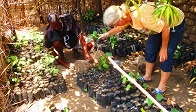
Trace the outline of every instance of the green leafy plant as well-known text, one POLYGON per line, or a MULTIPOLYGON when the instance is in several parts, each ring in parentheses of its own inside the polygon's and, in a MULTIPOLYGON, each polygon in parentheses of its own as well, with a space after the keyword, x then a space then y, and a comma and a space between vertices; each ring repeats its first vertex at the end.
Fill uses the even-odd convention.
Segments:
POLYGON ((12 67, 16 65, 18 62, 19 61, 18 56, 14 55, 7 58, 7 60, 8 63, 11 63, 12 67))
MULTIPOLYGON (((173 28, 176 22, 180 21, 180 20, 182 17, 181 13, 180 13, 176 7, 172 5, 172 0, 154 0, 155 8, 156 8, 154 12, 153 11, 154 19, 160 18, 159 19, 165 20, 165 21, 169 26, 169 27, 173 28)), ((140 14, 140 12, 139 7, 142 2, 142 0, 126 0, 126 4, 129 6, 133 4, 138 12, 139 16, 140 14)))
POLYGON ((16 83, 19 82, 19 78, 12 78, 12 81, 16 83))
POLYGON ((181 112, 179 111, 175 108, 171 108, 171 112, 181 112))
POLYGON ((82 89, 85 91, 83 92, 88 92, 88 89, 86 88, 82 89))
POLYGON ((129 91, 132 87, 132 85, 130 84, 128 84, 125 89, 127 90, 125 91, 129 91))
POLYGON ((116 45, 117 43, 117 38, 116 37, 112 35, 112 36, 109 37, 110 41, 110 45, 113 50, 116 45))
POLYGON ((182 55, 181 52, 182 45, 178 45, 176 50, 174 54, 174 59, 179 59, 181 56, 182 55))
POLYGON ((126 0, 126 4, 129 6, 134 5, 136 9, 137 10, 139 15, 141 15, 139 8, 140 4, 141 4, 142 0, 136 0, 138 1, 134 0, 126 0))
POLYGON ((53 74, 58 74, 59 73, 59 69, 55 68, 57 67, 53 67, 49 69, 49 73, 55 75, 53 74))
POLYGON ((148 106, 150 106, 154 103, 148 98, 146 98, 146 102, 148 106))
POLYGON ((98 69, 101 70, 105 69, 109 69, 109 66, 107 58, 105 56, 101 56, 99 66, 98 64, 98 69))
POLYGON ((69 110, 66 106, 66 108, 64 108, 63 112, 69 112, 69 110))
POLYGON ((160 100, 164 99, 163 95, 161 94, 157 94, 156 96, 156 100, 158 101, 162 101, 160 100))
POLYGON ((84 21, 89 22, 93 20, 95 15, 95 14, 94 10, 90 9, 88 10, 82 14, 82 16, 84 20, 84 21))
POLYGON ((105 56, 101 56, 100 59, 98 66, 99 71, 100 70, 107 69, 108 70, 110 66, 109 65, 107 57, 112 56, 112 54, 108 52, 107 53, 106 51, 105 56))
POLYGON ((156 8, 154 12, 153 13, 155 19, 157 18, 165 20, 168 26, 173 28, 175 24, 175 22, 181 21, 179 20, 183 17, 182 16, 178 10, 177 8, 172 5, 172 0, 159 0, 161 1, 155 0, 155 6, 156 8))
POLYGON ((196 67, 192 68, 191 72, 192 72, 190 77, 191 77, 190 83, 191 83, 196 80, 196 67))
POLYGON ((93 32, 90 36, 94 41, 98 41, 97 40, 99 37, 99 35, 97 31, 93 31, 93 32))
POLYGON ((143 112, 146 112, 143 107, 139 109, 141 110, 139 111, 143 112))

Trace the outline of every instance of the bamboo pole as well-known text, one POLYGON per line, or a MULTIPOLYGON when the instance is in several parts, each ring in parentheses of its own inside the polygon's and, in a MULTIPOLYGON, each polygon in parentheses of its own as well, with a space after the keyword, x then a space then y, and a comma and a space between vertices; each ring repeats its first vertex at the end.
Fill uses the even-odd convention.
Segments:
POLYGON ((123 75, 131 82, 143 93, 155 104, 164 112, 169 112, 158 102, 144 89, 138 84, 134 78, 132 78, 125 72, 115 63, 111 57, 110 55, 108 58, 108 59, 112 64, 114 68, 116 68, 119 72, 123 73, 121 74, 123 75))

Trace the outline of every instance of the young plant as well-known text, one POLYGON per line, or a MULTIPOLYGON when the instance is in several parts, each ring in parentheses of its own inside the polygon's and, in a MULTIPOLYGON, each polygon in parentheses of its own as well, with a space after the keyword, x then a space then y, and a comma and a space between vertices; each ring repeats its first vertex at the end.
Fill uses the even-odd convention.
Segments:
POLYGON ((112 36, 109 37, 110 41, 110 45, 113 50, 116 45, 117 43, 117 38, 116 37, 112 35, 112 36))
POLYGON ((84 20, 84 21, 89 22, 93 20, 95 15, 95 12, 91 9, 87 10, 84 14, 83 12, 82 16, 84 20))
POLYGON ((93 33, 89 36, 96 42, 99 37, 99 35, 97 31, 93 31, 93 33))
POLYGON ((112 56, 112 54, 108 52, 107 53, 106 51, 105 56, 101 56, 100 59, 98 67, 99 70, 107 69, 108 70, 109 69, 109 65, 107 57, 112 56))
POLYGON ((105 69, 109 69, 109 66, 107 58, 105 56, 101 56, 99 66, 98 64, 98 69, 101 70, 105 69))
POLYGON ((181 56, 181 51, 182 45, 178 45, 176 50, 174 54, 174 59, 179 59, 181 56))
POLYGON ((159 18, 160 19, 165 19, 167 24, 169 25, 169 27, 173 28, 176 22, 180 21, 182 17, 181 13, 179 12, 177 8, 172 5, 172 0, 155 0, 155 6, 156 8, 154 12, 153 13, 155 19, 159 18))

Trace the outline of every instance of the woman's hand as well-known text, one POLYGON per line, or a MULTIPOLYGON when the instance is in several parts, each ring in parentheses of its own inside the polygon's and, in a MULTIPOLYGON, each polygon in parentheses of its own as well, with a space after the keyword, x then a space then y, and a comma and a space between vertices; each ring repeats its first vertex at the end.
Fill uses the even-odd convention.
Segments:
POLYGON ((168 57, 167 54, 167 49, 161 48, 159 53, 160 61, 161 62, 162 62, 166 61, 168 57))
POLYGON ((109 38, 109 36, 108 32, 104 33, 99 35, 101 36, 97 39, 100 40, 105 40, 108 36, 109 38))

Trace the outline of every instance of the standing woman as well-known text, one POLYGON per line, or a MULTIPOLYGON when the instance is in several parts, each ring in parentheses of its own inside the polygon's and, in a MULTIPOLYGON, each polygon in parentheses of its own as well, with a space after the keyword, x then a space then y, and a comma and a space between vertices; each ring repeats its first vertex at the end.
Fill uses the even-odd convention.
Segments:
POLYGON ((129 25, 133 28, 141 32, 149 35, 148 39, 146 43, 145 51, 146 69, 145 75, 139 79, 139 81, 144 82, 146 82, 151 81, 152 77, 151 77, 153 70, 154 64, 156 61, 157 55, 159 55, 160 66, 161 70, 161 78, 158 87, 153 90, 154 95, 155 94, 162 94, 164 93, 166 89, 166 85, 172 71, 174 54, 178 44, 181 40, 182 39, 185 27, 184 14, 180 9, 176 8, 179 13, 180 13, 180 17, 179 21, 175 21, 173 25, 174 25, 174 28, 170 28, 164 18, 162 19, 156 18, 156 20, 153 16, 153 11, 154 13, 155 9, 154 3, 147 2, 149 3, 141 4, 139 7, 139 13, 134 6, 130 7, 129 7, 125 4, 120 5, 122 6, 111 6, 105 10, 103 17, 103 21, 105 25, 109 26, 113 26, 114 28, 105 33, 101 34, 99 39, 103 40, 110 36, 120 32, 127 28, 129 25))

